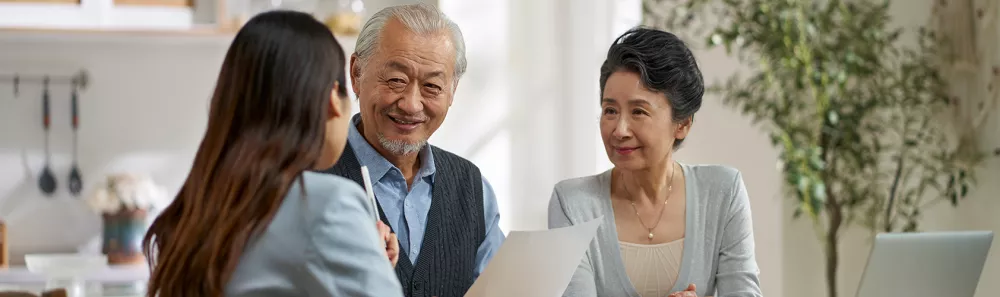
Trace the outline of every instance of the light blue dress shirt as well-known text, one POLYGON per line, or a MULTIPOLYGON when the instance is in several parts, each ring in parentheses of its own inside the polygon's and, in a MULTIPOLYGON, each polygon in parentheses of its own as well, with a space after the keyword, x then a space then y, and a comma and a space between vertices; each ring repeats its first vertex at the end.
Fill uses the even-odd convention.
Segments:
MULTIPOLYGON (((406 181, 400 170, 377 152, 365 139, 357 128, 360 119, 360 115, 354 115, 349 130, 348 142, 362 166, 367 166, 377 200, 390 224, 396 233, 401 247, 414 265, 417 261, 424 235, 428 212, 431 206, 435 170, 434 159, 429 146, 425 146, 419 153, 421 164, 411 188, 407 188, 406 181)), ((486 226, 485 239, 478 249, 474 277, 478 277, 501 244, 505 237, 499 227, 499 213, 495 193, 485 177, 482 177, 484 215, 486 226)))

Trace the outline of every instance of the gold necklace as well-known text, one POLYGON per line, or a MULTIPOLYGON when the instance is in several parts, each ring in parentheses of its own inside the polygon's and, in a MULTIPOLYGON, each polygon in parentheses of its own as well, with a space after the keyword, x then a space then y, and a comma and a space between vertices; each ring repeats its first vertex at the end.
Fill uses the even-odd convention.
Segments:
POLYGON ((652 228, 648 227, 643 221, 640 215, 634 202, 634 198, 623 182, 622 186, 623 188, 629 196, 630 203, 639 221, 643 228, 647 229, 648 233, 647 239, 651 242, 654 236, 653 230, 658 226, 661 219, 666 206, 671 196, 672 192, 672 187, 674 176, 676 172, 676 168, 672 168, 671 176, 668 185, 668 192, 665 198, 663 203, 660 208, 659 214, 655 223, 652 228))

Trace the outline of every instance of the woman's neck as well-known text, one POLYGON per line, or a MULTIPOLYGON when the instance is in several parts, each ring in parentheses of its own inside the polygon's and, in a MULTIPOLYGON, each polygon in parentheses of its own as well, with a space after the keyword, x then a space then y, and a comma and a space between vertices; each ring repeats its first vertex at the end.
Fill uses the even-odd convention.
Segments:
POLYGON ((620 170, 619 181, 626 193, 633 202, 648 202, 652 204, 662 203, 666 196, 670 194, 671 185, 676 178, 678 166, 674 166, 673 159, 669 158, 664 162, 652 167, 641 170, 620 170))

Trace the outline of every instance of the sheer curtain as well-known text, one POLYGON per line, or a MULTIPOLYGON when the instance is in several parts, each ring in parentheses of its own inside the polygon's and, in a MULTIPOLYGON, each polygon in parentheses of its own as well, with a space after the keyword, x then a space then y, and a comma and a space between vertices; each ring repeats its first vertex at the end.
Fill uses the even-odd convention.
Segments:
POLYGON ((460 25, 466 38, 469 67, 459 86, 447 121, 435 135, 432 142, 473 160, 482 170, 497 192, 501 215, 501 226, 505 231, 543 229, 547 227, 547 205, 554 183, 564 179, 597 173, 609 167, 599 139, 597 120, 599 115, 598 72, 608 46, 615 36, 639 22, 641 6, 639 0, 561 0, 547 1, 525 0, 439 0, 439 6, 460 25))

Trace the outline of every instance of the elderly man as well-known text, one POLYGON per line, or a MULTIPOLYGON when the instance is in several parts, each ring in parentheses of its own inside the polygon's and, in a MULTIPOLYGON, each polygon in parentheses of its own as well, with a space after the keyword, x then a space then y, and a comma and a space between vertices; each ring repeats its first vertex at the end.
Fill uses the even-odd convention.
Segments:
POLYGON ((368 166, 382 220, 397 233, 401 250, 396 272, 407 296, 462 296, 471 286, 505 238, 498 225, 499 216, 495 193, 476 165, 461 157, 437 147, 427 144, 427 140, 442 123, 452 102, 457 85, 466 68, 465 47, 461 30, 441 12, 432 6, 416 4, 386 8, 373 15, 360 32, 355 52, 350 58, 350 72, 353 90, 359 99, 360 114, 353 117, 346 148, 339 162, 325 172, 350 178, 361 184, 360 166, 368 166))

